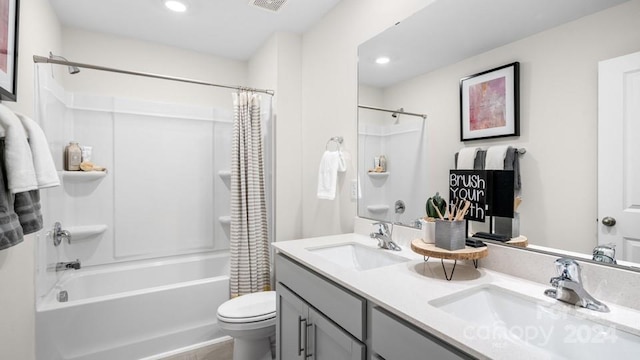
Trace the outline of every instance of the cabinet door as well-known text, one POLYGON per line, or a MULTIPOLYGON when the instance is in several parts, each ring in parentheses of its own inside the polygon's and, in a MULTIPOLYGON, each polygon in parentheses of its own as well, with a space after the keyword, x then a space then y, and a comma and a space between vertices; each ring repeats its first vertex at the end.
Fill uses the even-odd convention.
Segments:
POLYGON ((283 360, 305 360, 306 335, 307 321, 307 307, 303 300, 298 297, 281 284, 277 283, 277 311, 276 338, 278 359, 283 360))
POLYGON ((308 355, 311 359, 318 360, 365 360, 365 346, 342 329, 327 319, 321 314, 312 308, 308 308, 308 316, 310 326, 308 330, 309 339, 308 344, 308 355))

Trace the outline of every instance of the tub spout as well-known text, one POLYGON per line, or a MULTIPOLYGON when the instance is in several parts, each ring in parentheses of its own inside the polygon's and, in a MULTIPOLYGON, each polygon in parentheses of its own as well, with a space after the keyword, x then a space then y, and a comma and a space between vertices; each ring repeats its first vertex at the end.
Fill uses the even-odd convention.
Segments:
POLYGON ((75 260, 77 261, 65 262, 59 262, 56 264, 55 271, 62 271, 66 270, 71 269, 79 270, 81 268, 81 264, 79 260, 75 260))

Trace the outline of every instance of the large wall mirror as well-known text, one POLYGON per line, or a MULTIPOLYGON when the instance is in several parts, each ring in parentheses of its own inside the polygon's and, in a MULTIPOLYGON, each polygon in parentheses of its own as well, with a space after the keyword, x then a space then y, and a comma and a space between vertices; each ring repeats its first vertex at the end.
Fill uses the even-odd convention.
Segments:
MULTIPOLYGON (((510 145, 527 150, 520 160, 522 181, 520 213, 520 231, 529 238, 530 248, 555 251, 575 252, 589 258, 601 233, 618 234, 616 228, 603 226, 598 210, 598 84, 599 64, 603 61, 640 51, 640 0, 530 0, 514 3, 508 0, 435 0, 417 13, 362 44, 358 47, 359 99, 359 120, 358 171, 361 195, 358 204, 358 215, 365 218, 398 222, 411 226, 416 219, 425 215, 424 205, 428 197, 436 193, 447 194, 449 170, 454 168, 454 154, 464 147, 486 148, 496 145, 510 145), (520 62, 520 136, 460 142, 460 125, 459 82, 461 78, 511 63, 520 62), (379 155, 385 155, 388 174, 373 174, 379 155), (426 120, 419 116, 393 114, 394 110, 428 115, 426 120), (390 60, 382 65, 375 62, 384 56, 390 60), (403 212, 398 212, 397 201, 403 201, 403 212), (370 106, 390 111, 370 110, 370 106)), ((630 237, 618 242, 617 253, 620 264, 631 266, 640 261, 640 242, 630 237)))

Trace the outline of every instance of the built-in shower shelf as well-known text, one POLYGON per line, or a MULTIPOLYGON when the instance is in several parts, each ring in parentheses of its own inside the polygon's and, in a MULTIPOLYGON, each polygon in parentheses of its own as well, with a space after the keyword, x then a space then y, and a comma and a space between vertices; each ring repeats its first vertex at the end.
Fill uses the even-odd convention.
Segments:
POLYGON ((366 207, 369 212, 378 213, 388 211, 389 207, 388 205, 370 205, 366 207))
POLYGON ((105 171, 87 171, 89 172, 81 171, 61 171, 59 173, 64 180, 67 180, 80 182, 87 181, 92 181, 104 178, 108 173, 105 171))
POLYGON ((231 217, 229 216, 220 216, 218 219, 219 222, 223 225, 230 225, 231 221, 231 217))
POLYGON ((368 176, 372 178, 385 178, 389 176, 389 172, 368 172, 368 176))
POLYGON ((226 181, 230 179, 231 175, 231 171, 229 170, 221 170, 219 171, 218 172, 218 176, 224 181, 226 181))
POLYGON ((66 229, 71 235, 70 243, 72 243, 79 240, 83 240, 91 238, 96 237, 104 233, 108 228, 108 226, 104 224, 98 224, 94 225, 73 226, 66 229))

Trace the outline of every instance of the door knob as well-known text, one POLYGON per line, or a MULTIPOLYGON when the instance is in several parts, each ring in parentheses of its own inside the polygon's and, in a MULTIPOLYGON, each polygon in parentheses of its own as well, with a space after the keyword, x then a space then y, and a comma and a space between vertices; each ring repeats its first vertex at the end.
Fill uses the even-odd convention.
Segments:
POLYGON ((602 219, 602 224, 609 227, 613 226, 617 223, 616 222, 615 218, 607 216, 602 219))

